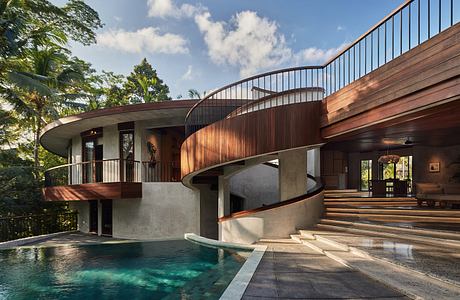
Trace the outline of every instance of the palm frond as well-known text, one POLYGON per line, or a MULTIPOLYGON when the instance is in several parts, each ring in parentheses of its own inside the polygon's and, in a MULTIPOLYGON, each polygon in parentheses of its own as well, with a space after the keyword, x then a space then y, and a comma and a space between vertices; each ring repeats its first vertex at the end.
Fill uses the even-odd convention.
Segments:
POLYGON ((18 87, 22 89, 26 90, 30 92, 36 92, 41 95, 44 96, 51 96, 53 92, 52 91, 48 86, 42 83, 38 80, 29 76, 27 73, 21 72, 17 72, 13 71, 8 73, 8 77, 10 81, 18 87))

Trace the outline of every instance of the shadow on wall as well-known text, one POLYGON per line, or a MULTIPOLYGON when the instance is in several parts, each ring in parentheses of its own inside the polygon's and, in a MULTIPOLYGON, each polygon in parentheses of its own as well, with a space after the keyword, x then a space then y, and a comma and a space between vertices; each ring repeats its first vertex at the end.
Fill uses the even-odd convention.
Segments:
POLYGON ((270 209, 252 213, 250 215, 231 218, 220 222, 220 227, 222 231, 222 241, 229 242, 244 243, 251 244, 258 241, 261 238, 287 238, 298 230, 310 227, 314 225, 319 221, 323 214, 324 209, 323 204, 324 194, 321 192, 312 197, 296 202, 270 209))

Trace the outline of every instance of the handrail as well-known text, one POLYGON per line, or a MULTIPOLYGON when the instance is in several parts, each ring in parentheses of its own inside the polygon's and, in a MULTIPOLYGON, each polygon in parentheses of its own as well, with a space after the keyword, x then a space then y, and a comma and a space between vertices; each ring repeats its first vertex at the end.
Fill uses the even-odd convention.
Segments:
POLYGON ((105 159, 101 160, 97 160, 85 161, 75 163, 71 163, 57 166, 46 169, 45 172, 50 171, 61 168, 69 167, 77 165, 89 164, 105 162, 112 161, 127 161, 136 163, 140 163, 141 162, 136 160, 118 159, 105 159))
POLYGON ((389 62, 458 22, 453 0, 407 0, 377 23, 352 43, 341 50, 337 54, 322 65, 287 68, 255 75, 220 88, 212 92, 194 105, 188 113, 185 120, 186 134, 188 136, 207 125, 223 119, 240 107, 264 97, 264 90, 278 93, 293 89, 313 87, 323 88, 325 98, 331 95, 389 62))
POLYGON ((144 161, 121 159, 104 159, 102 160, 96 160, 73 163, 52 167, 45 171, 45 187, 94 183, 127 182, 169 182, 180 181, 180 162, 144 161))
POLYGON ((303 66, 301 67, 294 67, 286 68, 255 75, 232 83, 218 89, 205 96, 205 97, 196 103, 192 107, 189 111, 186 116, 186 120, 187 119, 192 111, 204 101, 225 90, 233 86, 250 81, 261 78, 262 77, 288 72, 299 70, 308 69, 318 69, 323 67, 321 66, 303 66))
POLYGON ((242 211, 233 213, 229 215, 221 217, 217 220, 220 222, 231 219, 251 215, 255 213, 276 208, 295 203, 312 197, 318 194, 324 190, 324 186, 320 177, 315 177, 307 173, 308 178, 312 178, 316 182, 315 186, 308 190, 305 194, 283 201, 264 206, 252 209, 242 211))

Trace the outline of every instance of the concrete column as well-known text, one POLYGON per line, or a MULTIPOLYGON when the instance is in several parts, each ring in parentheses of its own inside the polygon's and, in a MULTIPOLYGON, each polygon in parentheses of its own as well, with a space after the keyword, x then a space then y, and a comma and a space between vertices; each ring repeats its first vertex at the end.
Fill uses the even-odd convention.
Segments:
MULTIPOLYGON (((230 191, 229 186, 230 188, 229 180, 227 177, 223 176, 219 176, 218 181, 218 218, 222 217, 229 214, 230 212, 230 191)), ((222 230, 220 222, 219 225, 219 240, 222 240, 222 230)))
POLYGON ((307 173, 316 177, 320 177, 320 148, 316 148, 307 151, 307 173))
POLYGON ((101 200, 97 200, 98 210, 98 231, 97 233, 100 237, 102 234, 102 205, 101 200))
POLYGON ((301 149, 297 150, 292 150, 279 153, 279 179, 280 201, 288 200, 306 193, 307 189, 307 154, 305 149, 301 149))

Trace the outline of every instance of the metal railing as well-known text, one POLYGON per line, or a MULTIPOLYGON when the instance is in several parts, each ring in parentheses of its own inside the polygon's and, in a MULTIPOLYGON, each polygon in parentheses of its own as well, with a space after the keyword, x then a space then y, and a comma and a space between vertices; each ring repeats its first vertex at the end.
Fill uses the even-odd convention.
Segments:
POLYGON ((180 173, 180 162, 149 162, 147 161, 142 163, 143 167, 143 182, 178 182, 181 180, 180 173))
MULTIPOLYGON (((223 119, 239 107, 245 106, 249 107, 251 102, 266 96, 295 89, 320 88, 324 91, 324 97, 309 100, 312 101, 320 100, 335 93, 351 83, 359 79, 392 60, 457 23, 460 17, 460 0, 408 0, 401 5, 352 43, 345 47, 336 55, 323 65, 319 66, 307 66, 278 70, 250 77, 231 84, 212 92, 194 106, 187 115, 185 122, 187 136, 210 124, 223 119)), ((277 105, 291 104, 288 96, 285 101, 277 105)))
POLYGON ((180 164, 177 162, 143 162, 132 160, 110 159, 105 160, 89 161, 63 165, 52 168, 45 171, 45 187, 83 184, 88 183, 132 182, 159 182, 180 181, 180 164))
POLYGON ((45 214, 25 216, 4 217, 0 218, 0 242, 41 235, 59 232, 77 230, 77 212, 68 212, 70 213, 52 214, 45 214))

